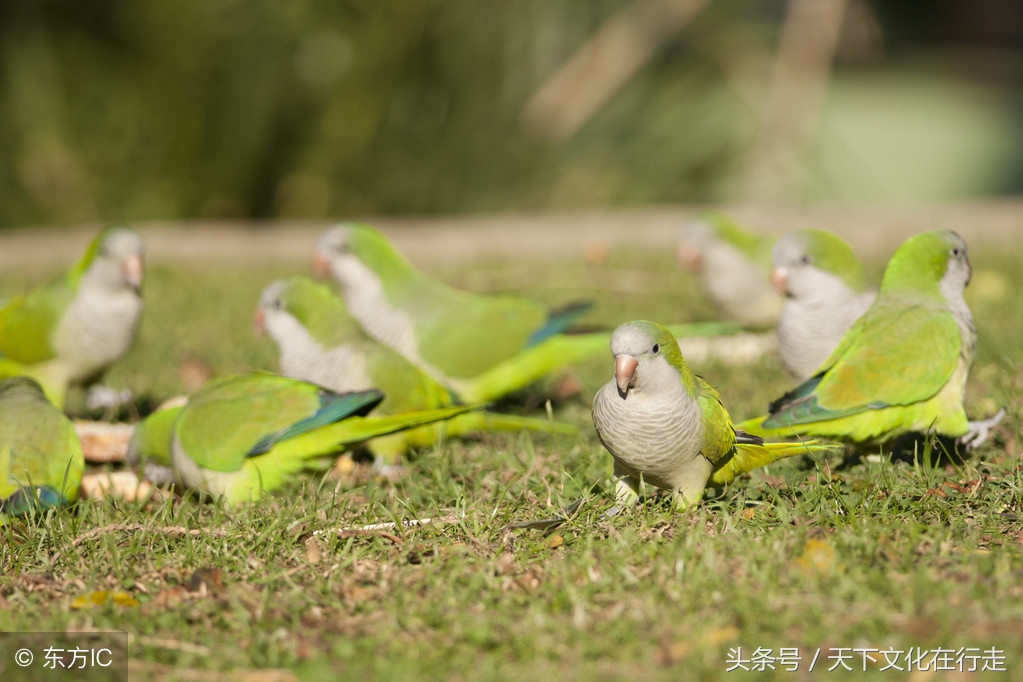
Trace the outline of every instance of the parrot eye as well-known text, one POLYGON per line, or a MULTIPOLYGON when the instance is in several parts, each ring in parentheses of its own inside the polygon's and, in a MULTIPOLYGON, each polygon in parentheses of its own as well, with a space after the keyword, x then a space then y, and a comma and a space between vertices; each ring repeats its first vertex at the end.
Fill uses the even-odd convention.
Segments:
POLYGON ((652 353, 657 354, 659 351, 659 344, 654 344, 651 350, 652 350, 652 353))
POLYGON ((950 252, 953 257, 958 258, 962 255, 963 251, 964 250, 958 247, 954 247, 950 252))
POLYGON ((809 254, 804 254, 799 258, 799 263, 803 265, 810 265, 813 261, 813 257, 809 254))
POLYGON ((284 304, 282 299, 274 299, 272 303, 272 307, 275 309, 279 310, 284 308, 284 304))

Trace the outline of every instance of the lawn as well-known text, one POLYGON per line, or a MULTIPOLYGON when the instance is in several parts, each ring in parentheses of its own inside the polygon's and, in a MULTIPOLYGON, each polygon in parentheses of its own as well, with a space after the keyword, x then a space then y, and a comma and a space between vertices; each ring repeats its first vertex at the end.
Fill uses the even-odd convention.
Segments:
MULTIPOLYGON (((967 410, 976 419, 1006 406, 1008 415, 991 440, 963 462, 943 464, 930 443, 920 443, 916 457, 894 461, 882 452, 787 460, 743 478, 689 511, 675 514, 658 498, 608 521, 603 516, 611 465, 590 424, 589 403, 596 389, 612 375, 610 357, 596 358, 509 399, 502 409, 540 414, 550 394, 555 418, 579 425, 578 437, 503 434, 445 443, 409 456, 408 476, 396 484, 372 479, 361 466, 342 482, 310 476, 252 505, 234 509, 188 495, 143 501, 85 500, 72 512, 0 526, 0 629, 7 631, 127 631, 132 679, 578 679, 861 679, 864 669, 939 679, 988 679, 959 670, 1004 669, 1003 677, 1023 680, 1023 472, 1020 467, 1019 421, 1023 406, 1021 254, 988 249, 971 253, 975 276, 968 293, 980 336, 977 357, 969 380, 967 410), (510 529, 510 524, 546 518, 579 496, 586 500, 577 516, 552 531, 510 529)), ((272 342, 252 336, 250 318, 260 291, 271 279, 303 268, 236 264, 215 268, 160 263, 149 270, 145 290, 147 310, 135 349, 106 375, 106 384, 134 390, 139 412, 213 374, 275 367, 272 342)), ((593 297, 599 303, 587 322, 609 326, 640 317, 671 323, 713 318, 713 312, 666 250, 551 262, 483 262, 437 271, 440 278, 471 289, 521 291, 553 303, 593 297)), ((767 355, 752 365, 732 367, 716 360, 697 367, 738 419, 753 416, 788 387, 775 358, 767 355)), ((39 281, 39 273, 4 272, 0 296, 39 281)))

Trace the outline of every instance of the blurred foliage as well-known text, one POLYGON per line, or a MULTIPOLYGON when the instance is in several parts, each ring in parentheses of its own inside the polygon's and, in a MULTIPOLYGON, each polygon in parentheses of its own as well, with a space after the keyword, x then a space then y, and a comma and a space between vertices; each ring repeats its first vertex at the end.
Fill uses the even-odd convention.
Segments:
MULTIPOLYGON (((628 0, 519 0, 502 4, 461 0, 95 0, 7 0, 0 5, 0 143, 7 152, 0 160, 0 225, 209 217, 287 218, 388 213, 429 213, 734 200, 742 197, 741 178, 759 123, 759 111, 785 2, 712 2, 657 51, 650 62, 570 139, 547 144, 519 125, 521 109, 531 94, 615 12, 631 4, 628 0)), ((813 180, 796 199, 936 198, 1018 191, 1023 185, 1018 97, 1012 87, 1019 72, 1019 37, 976 66, 989 77, 966 98, 952 85, 941 61, 926 63, 924 96, 886 100, 889 84, 874 90, 870 74, 891 72, 900 64, 885 57, 892 44, 946 49, 953 39, 929 40, 961 16, 947 10, 956 2, 912 3, 916 12, 871 11, 865 0, 854 0, 843 38, 833 95, 805 174, 813 180), (923 119, 944 101, 957 101, 957 109, 928 134, 893 149, 884 133, 860 139, 859 126, 888 131, 888 112, 903 122, 923 119), (920 166, 946 166, 954 177, 921 186, 915 165, 896 167, 901 177, 914 179, 904 187, 889 176, 886 153, 901 160, 914 157, 914 143, 928 146, 920 166), (965 143, 969 165, 957 165, 965 143), (845 90, 842 74, 857 75, 845 90), (944 145, 962 133, 963 144, 944 145)), ((994 40, 983 30, 977 44, 994 40)))

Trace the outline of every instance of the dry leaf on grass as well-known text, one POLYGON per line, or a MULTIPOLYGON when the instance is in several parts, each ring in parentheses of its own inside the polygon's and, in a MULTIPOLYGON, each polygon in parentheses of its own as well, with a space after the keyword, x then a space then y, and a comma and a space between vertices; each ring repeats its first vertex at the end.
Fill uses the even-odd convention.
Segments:
POLYGON ((136 607, 141 603, 128 593, 122 592, 98 591, 94 591, 78 597, 69 605, 73 609, 82 609, 110 604, 123 607, 136 607))

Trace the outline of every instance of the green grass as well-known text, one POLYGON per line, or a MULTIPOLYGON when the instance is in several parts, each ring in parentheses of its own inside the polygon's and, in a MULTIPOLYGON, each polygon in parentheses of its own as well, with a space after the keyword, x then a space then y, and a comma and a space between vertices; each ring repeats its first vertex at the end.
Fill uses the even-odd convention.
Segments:
MULTIPOLYGON (((1020 254, 973 254, 977 276, 969 294, 981 339, 968 390, 968 412, 980 418, 1004 404, 1010 413, 992 440, 959 465, 938 466, 870 457, 845 462, 841 456, 779 463, 736 482, 689 512, 673 513, 656 499, 609 521, 601 517, 611 462, 589 425, 588 400, 611 373, 607 357, 576 368, 583 393, 553 405, 557 417, 583 426, 579 438, 505 435, 442 444, 412 456, 409 476, 395 485, 378 481, 340 488, 312 476, 238 511, 188 496, 147 503, 84 500, 75 511, 0 527, 0 629, 21 631, 128 630, 133 674, 196 680, 205 671, 234 671, 245 680, 253 668, 291 669, 302 679, 715 679, 726 677, 730 650, 799 648, 804 672, 819 648, 816 679, 860 679, 864 672, 826 672, 842 649, 999 649, 1012 679, 1023 679, 1023 485, 1017 436, 1023 396, 1020 254), (576 518, 552 533, 508 529, 509 524, 543 518, 583 494, 588 500, 576 518), (361 526, 420 518, 444 520, 422 527, 358 531, 361 526), (78 609, 74 600, 103 590, 132 598, 78 609)), ((262 285, 288 269, 203 271, 159 266, 146 281, 147 312, 136 349, 107 375, 107 383, 134 389, 143 407, 183 389, 180 361, 189 356, 219 373, 274 366, 270 341, 252 338, 248 321, 262 285)), ((526 288, 553 303, 593 295, 601 302, 591 321, 611 325, 641 316, 668 322, 705 318, 713 314, 667 255, 625 253, 599 265, 495 264, 442 272, 447 280, 482 288, 526 288)), ((787 387, 775 360, 769 357, 748 368, 710 364, 698 370, 720 389, 735 418, 751 416, 787 387)), ((538 409, 554 378, 510 407, 538 409)), ((775 673, 735 672, 736 679, 798 678, 779 665, 775 673)), ((0 294, 29 282, 13 274, 0 294)), ((934 679, 962 679, 957 673, 938 673, 934 679)))

